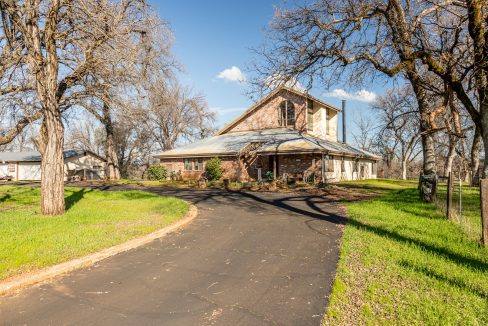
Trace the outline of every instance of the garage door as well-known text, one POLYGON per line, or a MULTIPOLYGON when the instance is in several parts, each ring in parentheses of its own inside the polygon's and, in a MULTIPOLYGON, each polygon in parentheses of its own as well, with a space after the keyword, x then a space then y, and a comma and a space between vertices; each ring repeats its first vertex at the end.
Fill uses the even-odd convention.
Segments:
POLYGON ((19 180, 40 180, 41 178, 41 170, 40 163, 19 163, 19 180))
POLYGON ((0 177, 8 175, 8 164, 0 163, 0 177))

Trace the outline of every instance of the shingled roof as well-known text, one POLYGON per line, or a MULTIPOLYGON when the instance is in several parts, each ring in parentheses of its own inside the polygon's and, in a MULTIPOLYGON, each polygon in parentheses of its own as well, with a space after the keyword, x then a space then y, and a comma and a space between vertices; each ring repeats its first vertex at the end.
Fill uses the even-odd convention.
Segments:
MULTIPOLYGON (((19 152, 0 152, 0 162, 41 162, 41 154, 37 151, 23 151, 19 152)), ((94 153, 90 151, 78 150, 70 149, 63 152, 65 159, 74 157, 83 156, 90 154, 104 161, 105 159, 94 153)))

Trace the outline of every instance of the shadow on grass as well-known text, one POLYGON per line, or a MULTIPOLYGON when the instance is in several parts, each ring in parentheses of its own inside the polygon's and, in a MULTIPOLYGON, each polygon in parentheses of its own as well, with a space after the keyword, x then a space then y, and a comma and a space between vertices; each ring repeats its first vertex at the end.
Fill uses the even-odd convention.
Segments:
POLYGON ((433 205, 427 204, 419 201, 419 194, 417 189, 406 189, 404 190, 399 190, 393 191, 382 197, 378 199, 378 200, 391 206, 397 210, 402 212, 416 216, 421 218, 434 219, 444 219, 443 214, 439 212, 437 208, 433 205))
POLYGON ((118 195, 126 199, 132 200, 143 199, 154 198, 155 196, 154 194, 141 192, 122 192, 118 195))
POLYGON ((445 283, 451 286, 457 287, 461 289, 466 290, 484 299, 488 299, 488 293, 486 290, 477 288, 470 285, 461 279, 457 278, 451 278, 444 275, 440 274, 432 269, 424 266, 419 266, 404 260, 399 263, 399 265, 406 269, 408 269, 445 283))
POLYGON ((11 195, 9 194, 7 194, 1 197, 0 198, 0 203, 3 202, 7 201, 7 200, 11 199, 11 195))
POLYGON ((85 194, 90 192, 93 190, 91 189, 83 188, 77 191, 73 191, 70 195, 65 198, 65 209, 68 210, 71 208, 84 197, 85 194))
POLYGON ((457 264, 462 265, 474 270, 484 271, 482 272, 488 271, 488 263, 482 260, 455 252, 447 248, 434 245, 409 236, 403 235, 397 232, 374 226, 353 219, 349 219, 348 224, 360 229, 370 232, 383 237, 391 239, 404 244, 412 244, 418 246, 422 251, 440 256, 457 264))

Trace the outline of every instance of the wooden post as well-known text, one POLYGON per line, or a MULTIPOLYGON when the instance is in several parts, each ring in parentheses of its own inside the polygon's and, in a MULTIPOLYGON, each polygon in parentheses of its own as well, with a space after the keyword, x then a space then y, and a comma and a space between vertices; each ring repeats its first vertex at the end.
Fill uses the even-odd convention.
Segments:
POLYGON ((451 219, 452 213, 451 215, 452 205, 452 195, 453 185, 452 174, 450 171, 448 175, 447 188, 447 196, 446 201, 447 199, 446 206, 446 215, 447 219, 451 219))
POLYGON ((488 179, 481 179, 480 182, 480 201, 481 209, 482 229, 482 242, 484 246, 488 246, 488 179))

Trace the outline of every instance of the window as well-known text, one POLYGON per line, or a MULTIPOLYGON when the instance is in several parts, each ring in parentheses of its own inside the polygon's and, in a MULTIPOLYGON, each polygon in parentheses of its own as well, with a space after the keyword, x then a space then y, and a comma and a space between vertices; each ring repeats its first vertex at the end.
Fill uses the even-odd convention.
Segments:
POLYGON ((184 169, 188 171, 191 171, 193 168, 193 162, 189 159, 184 159, 184 169))
POLYGON ((333 157, 329 155, 329 156, 326 157, 327 162, 326 169, 327 172, 334 172, 335 168, 334 167, 334 161, 333 157))
POLYGON ((8 166, 8 172, 15 172, 15 164, 13 163, 9 163, 8 166))
POLYGON ((329 121, 328 112, 327 108, 325 108, 325 114, 326 130, 326 134, 329 135, 330 133, 329 121))
POLYGON ((196 159, 194 163, 195 170, 200 171, 204 170, 203 169, 203 159, 196 159))
POLYGON ((294 106, 292 102, 288 100, 281 102, 279 109, 279 122, 280 126, 294 126, 295 122, 295 110, 294 106))
POLYGON ((307 127, 309 130, 313 130, 313 101, 309 99, 307 101, 307 127))
POLYGON ((353 172, 356 172, 357 173, 359 169, 359 162, 360 161, 356 160, 354 162, 354 168, 353 172))
POLYGON ((341 173, 347 172, 345 170, 345 164, 344 157, 342 157, 341 160, 341 173))
POLYGON ((372 175, 377 175, 377 162, 372 162, 372 175))

